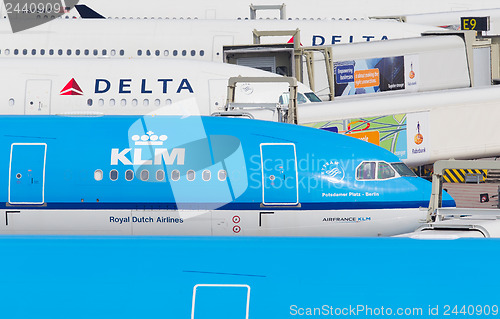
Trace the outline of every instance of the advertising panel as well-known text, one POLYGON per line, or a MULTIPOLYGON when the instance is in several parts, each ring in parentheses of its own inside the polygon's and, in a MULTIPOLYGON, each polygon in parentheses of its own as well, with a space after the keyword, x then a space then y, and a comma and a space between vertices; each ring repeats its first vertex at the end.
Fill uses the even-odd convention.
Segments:
POLYGON ((401 56, 376 58, 334 62, 335 86, 335 96, 344 96, 384 92, 401 90, 414 91, 418 90, 418 55, 412 55, 408 56, 401 56))

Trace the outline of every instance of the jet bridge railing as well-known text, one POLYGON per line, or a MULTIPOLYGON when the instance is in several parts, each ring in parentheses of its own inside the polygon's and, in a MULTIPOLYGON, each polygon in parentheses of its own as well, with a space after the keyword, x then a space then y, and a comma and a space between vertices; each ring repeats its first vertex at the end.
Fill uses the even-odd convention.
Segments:
POLYGON ((432 191, 428 210, 427 219, 427 223, 433 222, 436 216, 438 208, 442 207, 442 195, 443 173, 445 169, 500 169, 500 161, 478 160, 439 160, 434 163, 434 170, 432 176, 432 191))
POLYGON ((237 83, 282 83, 284 82, 289 84, 289 95, 290 95, 286 120, 287 123, 298 124, 297 105, 297 89, 298 87, 296 78, 290 77, 231 77, 228 81, 228 85, 226 105, 226 110, 227 112, 227 107, 235 102, 235 91, 237 83))
POLYGON ((286 4, 284 3, 280 5, 256 5, 250 4, 250 20, 256 20, 257 16, 256 18, 257 11, 262 10, 279 10, 280 12, 280 20, 286 20, 286 4))
POLYGON ((274 36, 272 37, 279 36, 293 36, 294 54, 294 65, 295 73, 296 77, 299 82, 303 82, 302 71, 302 55, 300 43, 300 31, 298 28, 295 30, 267 31, 259 31, 255 29, 253 31, 253 44, 256 45, 261 44, 261 38, 265 36, 267 37, 274 36))

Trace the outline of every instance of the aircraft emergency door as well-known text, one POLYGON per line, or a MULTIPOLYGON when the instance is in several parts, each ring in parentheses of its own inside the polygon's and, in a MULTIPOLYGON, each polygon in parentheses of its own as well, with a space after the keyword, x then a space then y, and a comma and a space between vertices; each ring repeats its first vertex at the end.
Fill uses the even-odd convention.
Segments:
POLYGON ((27 115, 50 115, 50 102, 51 84, 51 80, 26 80, 25 113, 27 115))
POLYGON ((46 153, 47 145, 44 143, 13 143, 11 147, 9 174, 8 202, 11 204, 44 204, 44 186, 46 153))
POLYGON ((291 143, 264 143, 260 145, 261 153, 261 160, 263 196, 262 201, 264 205, 296 205, 299 203, 298 190, 298 174, 297 165, 295 144, 291 143))

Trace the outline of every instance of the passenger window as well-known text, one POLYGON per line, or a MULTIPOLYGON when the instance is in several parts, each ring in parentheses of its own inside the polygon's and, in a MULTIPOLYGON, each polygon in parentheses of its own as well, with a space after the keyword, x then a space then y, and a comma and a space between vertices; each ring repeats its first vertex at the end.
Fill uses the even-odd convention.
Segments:
POLYGON ((195 50, 191 50, 191 56, 195 56, 196 55, 196 51, 195 50))
POLYGON ((205 181, 209 181, 211 178, 211 172, 208 170, 204 170, 202 174, 202 179, 205 181))
POLYGON ((58 50, 58 55, 61 56, 62 56, 63 52, 63 50, 61 49, 58 50))
POLYGON ((221 181, 225 181, 227 177, 227 172, 224 170, 219 170, 218 175, 218 179, 221 181))
POLYGON ((156 107, 157 106, 160 106, 161 104, 160 100, 159 99, 155 99, 154 103, 156 107))
POLYGON ((132 106, 137 106, 138 104, 138 103, 137 99, 133 99, 131 102, 132 106))
POLYGON ((67 51, 67 55, 70 56, 72 54, 72 50, 68 49, 67 51))
POLYGON ((358 180, 375 180, 376 162, 363 162, 358 166, 356 174, 358 180))
POLYGON ((14 55, 18 55, 19 51, 20 50, 16 49, 14 51, 14 55))
POLYGON ((104 49, 103 48, 102 53, 103 56, 107 55, 107 51, 108 50, 104 49))
POLYGON ((15 105, 15 101, 12 97, 10 100, 9 98, 9 104, 10 106, 14 106, 15 105))
POLYGON ((180 178, 180 172, 177 170, 173 170, 171 173, 171 179, 174 181, 178 181, 180 178))
POLYGON ((115 56, 116 54, 116 50, 112 49, 110 52, 111 57, 112 56, 115 56))
POLYGON ((158 50, 156 50, 155 53, 156 56, 159 56, 160 55, 160 51, 158 50))
POLYGON ((142 56, 142 50, 138 50, 137 53, 138 56, 142 56))
POLYGON ((88 51, 90 50, 86 49, 85 48, 84 53, 87 57, 88 56, 90 52, 88 51))
POLYGON ((98 50, 96 49, 93 50, 93 55, 96 56, 98 55, 98 50))
POLYGON ((378 165, 377 178, 380 179, 387 179, 395 177, 395 172, 389 164, 384 162, 379 162, 378 165))
POLYGON ((94 172, 94 177, 96 181, 101 181, 103 178, 103 171, 99 169, 94 172))
POLYGON ((166 101, 166 105, 171 105, 172 104, 172 100, 171 99, 167 99, 166 101))
POLYGON ((186 56, 187 54, 186 50, 182 50, 182 56, 186 56))
POLYGON ((149 100, 148 99, 144 99, 143 104, 143 106, 147 106, 145 107, 149 106, 149 100))
POLYGON ((93 104, 93 100, 92 99, 88 99, 87 101, 87 105, 90 106, 94 105, 93 104))
POLYGON ((150 50, 146 50, 146 55, 148 56, 152 55, 151 54, 150 50))
POLYGON ((193 181, 195 178, 195 171, 193 170, 188 170, 187 175, 187 180, 189 181, 193 181))
POLYGON ((36 55, 36 49, 32 49, 31 55, 32 53, 32 55, 36 55))
POLYGON ((173 56, 177 56, 178 52, 179 51, 175 50, 173 52, 173 56))
POLYGON ((104 100, 103 99, 99 99, 98 101, 98 105, 101 106, 105 105, 104 104, 104 100))
POLYGON ((200 56, 204 56, 204 50, 200 50, 200 56))
POLYGON ((41 49, 40 52, 41 55, 45 55, 45 49, 41 49))
POLYGON ((110 99, 109 104, 111 106, 115 106, 115 99, 110 99))
POLYGON ((7 49, 3 52, 5 52, 5 55, 9 55, 10 54, 10 50, 8 49, 7 49))
POLYGON ((124 49, 120 50, 120 56, 123 56, 124 54, 124 50, 122 50, 124 49))
POLYGON ((163 170, 157 170, 156 175, 157 182, 158 181, 163 181, 165 177, 165 174, 163 170))
POLYGON ((52 49, 49 50, 49 55, 52 55, 50 56, 54 55, 54 50, 52 49))
POLYGON ((118 178, 118 171, 116 170, 111 170, 110 173, 110 178, 112 181, 116 181, 118 178))
POLYGON ((23 55, 27 55, 27 49, 23 49, 23 55))
POLYGON ((81 53, 80 49, 76 49, 78 50, 75 50, 75 55, 79 56, 81 53))
POLYGON ((125 178, 127 181, 131 181, 134 177, 134 172, 131 170, 127 170, 125 173, 125 178))
POLYGON ((164 52, 164 56, 169 56, 169 50, 165 50, 164 52))
POLYGON ((126 106, 127 104, 126 99, 122 99, 120 104, 122 105, 120 106, 126 106))
POLYGON ((149 171, 147 170, 142 170, 140 176, 141 180, 143 181, 147 181, 149 178, 149 171))

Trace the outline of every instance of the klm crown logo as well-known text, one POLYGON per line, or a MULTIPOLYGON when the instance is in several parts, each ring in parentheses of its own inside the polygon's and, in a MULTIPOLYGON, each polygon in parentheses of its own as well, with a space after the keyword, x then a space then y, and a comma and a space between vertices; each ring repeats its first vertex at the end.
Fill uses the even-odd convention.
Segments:
POLYGON ((148 131, 147 133, 141 136, 139 135, 133 135, 131 139, 134 141, 136 146, 152 145, 156 146, 160 146, 168 139, 167 135, 159 135, 161 136, 155 135, 153 131, 148 131))

